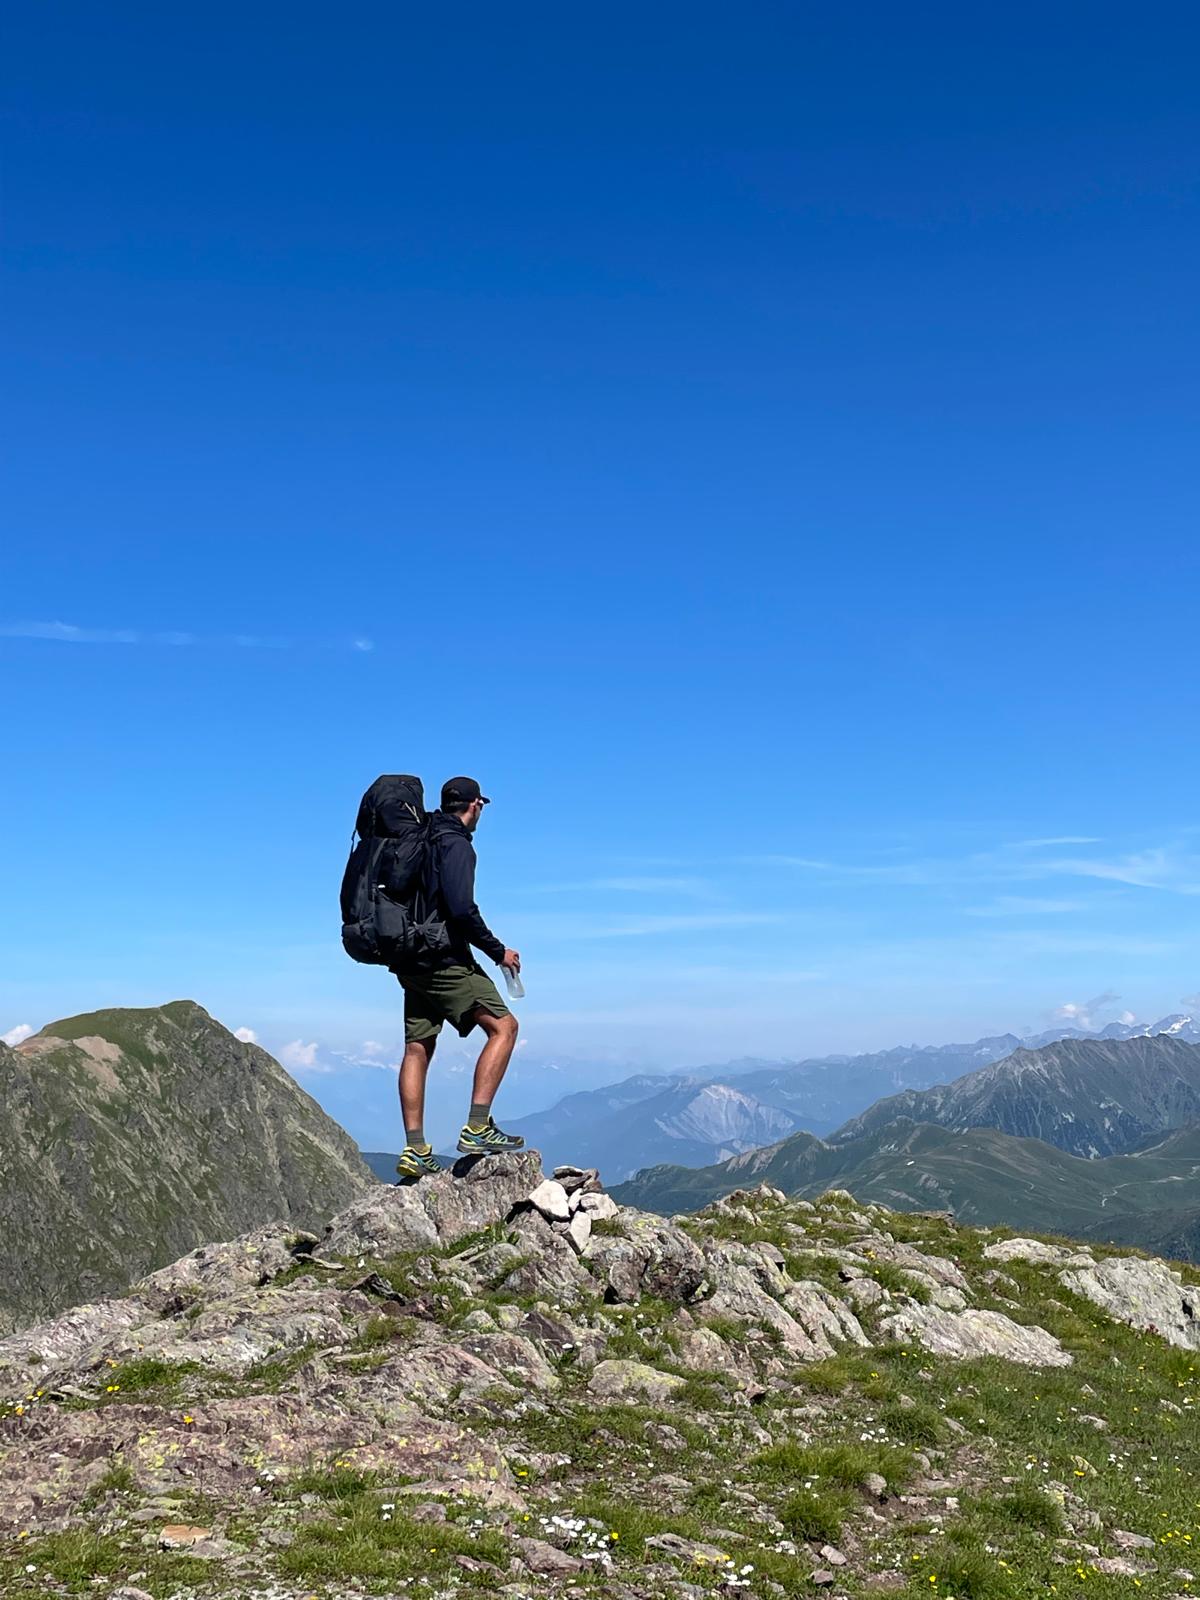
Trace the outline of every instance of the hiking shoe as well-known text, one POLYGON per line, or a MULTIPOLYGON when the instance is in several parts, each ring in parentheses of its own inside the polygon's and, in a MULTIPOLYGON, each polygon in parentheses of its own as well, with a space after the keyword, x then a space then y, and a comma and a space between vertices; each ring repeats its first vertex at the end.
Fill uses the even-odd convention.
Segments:
POLYGON ((486 1127, 479 1131, 473 1130, 469 1124, 464 1126, 460 1134, 457 1145, 458 1151, 467 1154, 503 1154, 524 1149, 524 1137, 505 1133, 497 1127, 493 1119, 489 1117, 486 1127))
POLYGON ((424 1152, 410 1145, 406 1145, 397 1160, 396 1168, 401 1183, 413 1183, 423 1176, 436 1174, 444 1169, 430 1147, 424 1152))

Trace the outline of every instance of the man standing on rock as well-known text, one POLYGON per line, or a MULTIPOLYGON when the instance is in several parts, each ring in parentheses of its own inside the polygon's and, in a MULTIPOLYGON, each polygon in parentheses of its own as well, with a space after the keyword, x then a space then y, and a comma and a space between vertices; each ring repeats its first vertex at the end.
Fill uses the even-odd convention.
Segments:
POLYGON ((396 973, 405 993, 405 1051, 398 1082, 407 1143, 396 1164, 400 1176, 411 1181, 441 1170, 423 1129, 426 1077, 441 1026, 448 1020, 464 1038, 478 1025, 488 1035, 475 1069, 471 1107, 456 1148, 466 1154, 501 1154, 523 1148, 524 1139, 499 1130, 491 1115, 491 1106, 517 1043, 518 1023, 494 986, 473 957, 472 945, 500 965, 519 972, 521 956, 490 932, 474 899, 476 856, 472 838, 488 799, 475 779, 460 776, 446 781, 441 792, 441 806, 430 822, 431 876, 438 912, 445 922, 450 942, 442 964, 431 972, 419 974, 396 973))

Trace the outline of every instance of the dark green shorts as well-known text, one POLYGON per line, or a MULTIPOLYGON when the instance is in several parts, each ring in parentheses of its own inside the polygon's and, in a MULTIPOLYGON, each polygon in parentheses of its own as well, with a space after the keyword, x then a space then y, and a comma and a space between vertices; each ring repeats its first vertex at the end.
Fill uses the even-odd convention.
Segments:
POLYGON ((476 1009, 481 1008, 496 1016, 505 1016, 510 1014, 495 985, 482 971, 461 965, 450 965, 428 974, 399 977, 405 996, 405 1042, 429 1041, 436 1038, 444 1022, 448 1022, 465 1038, 477 1024, 476 1009))

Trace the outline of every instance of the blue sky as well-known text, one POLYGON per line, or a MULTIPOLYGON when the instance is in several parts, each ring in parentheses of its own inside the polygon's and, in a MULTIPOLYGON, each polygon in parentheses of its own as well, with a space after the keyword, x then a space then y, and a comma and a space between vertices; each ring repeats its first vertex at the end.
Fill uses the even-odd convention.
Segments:
POLYGON ((0 1030, 92 1007, 190 996, 315 1070, 394 1055, 400 1012, 389 978, 350 964, 337 941, 336 892, 358 793, 379 770, 477 773, 495 799, 479 835, 484 913, 526 957, 525 1050, 532 1056, 660 1066, 959 1037, 1040 1023, 1066 1003, 1156 1016, 1200 990, 1197 647, 1197 28, 1191 8, 800 7, 415 10, 213 5, 196 14, 47 4, 10 21, 6 178, 6 496, 0 643, 7 773, 0 797, 7 914, 0 932, 0 1030))

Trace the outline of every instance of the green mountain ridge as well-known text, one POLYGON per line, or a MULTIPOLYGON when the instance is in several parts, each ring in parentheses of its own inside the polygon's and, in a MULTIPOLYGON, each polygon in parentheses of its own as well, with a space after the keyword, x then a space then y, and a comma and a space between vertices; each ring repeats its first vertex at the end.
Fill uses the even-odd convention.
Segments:
POLYGON ((192 1001, 179 1001, 155 1008, 106 1010, 55 1021, 14 1049, 0 1045, 0 1334, 71 1304, 119 1290, 137 1276, 212 1238, 228 1237, 274 1219, 305 1227, 366 1189, 373 1180, 350 1138, 265 1050, 240 1041, 192 1001))
POLYGON ((1075 1236, 1148 1247, 1157 1240, 1174 1246, 1167 1253, 1181 1259, 1200 1260, 1200 1124, 1177 1132, 1146 1151, 1093 1160, 1070 1155, 1038 1140, 1018 1138, 990 1128, 956 1130, 900 1119, 854 1141, 836 1146, 803 1134, 702 1170, 665 1166, 648 1169, 612 1191, 620 1202, 663 1214, 696 1210, 748 1184, 766 1182, 797 1198, 814 1198, 832 1187, 848 1189, 863 1203, 877 1203, 895 1210, 947 1210, 965 1224, 1051 1230, 1075 1236))
POLYGON ((926 1090, 911 1090, 879 1100, 832 1135, 831 1142, 850 1141, 902 1117, 959 1129, 988 1126, 1013 1135, 1034 1138, 1081 1156, 1100 1157, 1128 1151, 1156 1134, 1200 1120, 1200 1047, 1165 1034, 1124 1040, 1064 1039, 1035 1049, 1021 1048, 997 1062, 926 1090))

